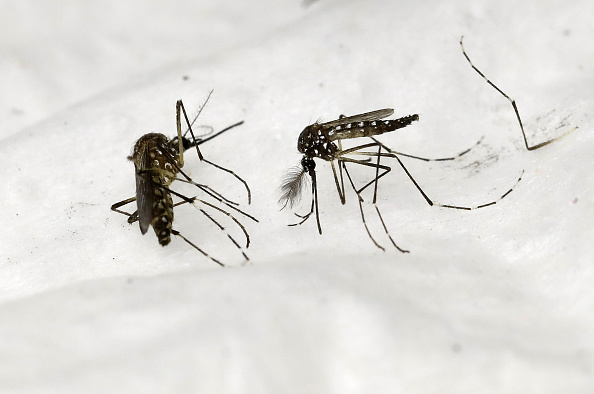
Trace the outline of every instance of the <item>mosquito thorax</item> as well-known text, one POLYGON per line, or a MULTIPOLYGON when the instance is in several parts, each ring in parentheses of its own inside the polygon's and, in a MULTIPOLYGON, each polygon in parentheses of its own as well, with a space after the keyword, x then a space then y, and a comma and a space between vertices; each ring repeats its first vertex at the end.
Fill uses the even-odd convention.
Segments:
POLYGON ((297 147, 300 153, 302 153, 311 158, 314 157, 318 157, 327 160, 332 160, 339 149, 336 145, 329 140, 328 133, 328 129, 319 124, 316 123, 306 127, 299 136, 297 147))
POLYGON ((132 154, 128 156, 128 160, 135 162, 135 164, 140 165, 139 160, 141 160, 141 152, 147 147, 154 149, 158 147, 167 147, 169 142, 168 138, 164 135, 160 133, 148 133, 139 138, 134 145, 132 154))
POLYGON ((142 136, 136 141, 135 145, 135 149, 142 147, 146 145, 166 145, 169 140, 164 134, 153 132, 154 133, 149 133, 142 136))
POLYGON ((312 126, 307 126, 300 134, 298 138, 297 148, 300 153, 305 153, 305 151, 309 148, 310 144, 310 139, 311 139, 309 130, 312 126))

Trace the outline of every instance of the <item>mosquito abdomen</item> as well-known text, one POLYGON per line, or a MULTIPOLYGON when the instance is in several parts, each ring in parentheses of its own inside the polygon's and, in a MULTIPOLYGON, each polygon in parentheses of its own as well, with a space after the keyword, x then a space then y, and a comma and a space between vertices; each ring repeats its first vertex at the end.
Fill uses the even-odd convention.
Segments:
POLYGON ((382 120, 364 121, 348 123, 332 127, 328 132, 328 137, 329 141, 363 137, 369 137, 389 132, 408 126, 414 121, 419 121, 418 113, 397 119, 387 120, 382 120))
POLYGON ((153 205, 153 218, 151 223, 159 242, 163 247, 171 242, 170 234, 171 236, 172 223, 174 218, 173 209, 173 203, 171 195, 168 191, 161 187, 155 187, 154 190, 155 199, 153 205))

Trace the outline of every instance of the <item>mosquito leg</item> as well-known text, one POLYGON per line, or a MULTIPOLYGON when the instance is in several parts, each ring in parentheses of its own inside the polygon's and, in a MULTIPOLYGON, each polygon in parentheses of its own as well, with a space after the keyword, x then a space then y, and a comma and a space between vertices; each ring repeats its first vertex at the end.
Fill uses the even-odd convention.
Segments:
POLYGON ((445 208, 449 208, 463 210, 472 210, 487 207, 495 204, 504 198, 513 191, 515 187, 521 180, 524 173, 523 169, 520 175, 514 185, 506 192, 498 198, 490 202, 483 204, 471 207, 464 206, 460 206, 441 204, 435 203, 435 205, 441 207, 445 208))
MULTIPOLYGON (((249 234, 245 228, 233 215, 226 211, 206 201, 199 199, 194 200, 204 204, 226 215, 235 222, 237 226, 241 229, 244 234, 246 238, 246 248, 249 248, 250 242, 249 234)), ((232 237, 227 233, 228 237, 232 240, 234 244, 238 245, 232 237)), ((214 221, 222 230, 226 231, 222 226, 214 221)))
POLYGON ((376 204, 377 198, 378 183, 379 175, 380 164, 381 150, 382 146, 378 144, 378 150, 377 159, 376 170, 374 191, 373 204, 376 204))
POLYGON ((395 248, 401 252, 404 253, 409 253, 409 250, 406 250, 401 248, 395 243, 388 230, 386 226, 382 216, 376 204, 374 203, 376 210, 386 234, 395 248))
MULTIPOLYGON (((342 166, 339 165, 340 181, 343 199, 343 205, 345 204, 346 200, 346 196, 344 184, 343 170, 342 166)), ((343 150, 341 141, 340 139, 336 142, 338 142, 339 150, 341 151, 343 150)))
POLYGON ((470 65, 485 81, 510 102, 513 108, 521 130, 527 151, 535 150, 552 143, 564 137, 572 132, 577 129, 577 126, 559 136, 544 142, 531 146, 529 146, 523 125, 520 116, 515 100, 512 99, 498 87, 487 78, 472 62, 466 52, 463 45, 463 35, 460 40, 461 49, 464 56, 470 65))
POLYGON ((313 195, 315 203, 315 211, 316 219, 318 230, 320 235, 322 235, 322 231, 319 216, 318 202, 317 185, 317 180, 315 171, 312 171, 311 174, 313 195))
POLYGON ((295 216, 302 218, 301 222, 289 224, 289 226, 298 226, 304 223, 310 217, 313 212, 314 214, 314 208, 316 213, 316 221, 318 225, 318 231, 322 236, 322 227, 320 224, 320 214, 318 210, 318 184, 317 186, 315 171, 311 177, 311 207, 309 211, 306 215, 300 215, 296 213, 295 216))
POLYGON ((457 209, 462 210, 472 210, 489 206, 496 204, 499 201, 504 198, 510 193, 512 192, 515 187, 521 180, 524 172, 523 169, 519 177, 512 187, 505 193, 500 197, 488 203, 470 207, 466 206, 460 206, 447 204, 443 204, 437 203, 431 200, 421 188, 416 181, 412 176, 401 160, 396 154, 394 156, 409 178, 415 186, 425 199, 428 204, 432 206, 437 206, 445 208, 457 209))
POLYGON ((206 192, 208 191, 212 193, 218 197, 226 203, 233 205, 238 206, 239 204, 225 197, 220 193, 215 190, 211 187, 205 184, 199 184, 190 179, 189 180, 176 177, 175 180, 185 183, 193 185, 206 192))
MULTIPOLYGON (((375 186, 374 199, 373 204, 386 234, 390 240, 394 247, 403 253, 409 253, 409 251, 401 248, 397 245, 391 236, 389 232, 381 214, 379 208, 376 203, 377 191, 377 180, 390 171, 390 167, 387 167, 389 169, 380 175, 379 172, 379 168, 385 167, 379 164, 380 155, 381 151, 381 145, 377 154, 378 160, 376 166, 376 176, 375 180, 367 184, 364 188, 375 182, 375 186)), ((362 201, 362 198, 360 198, 360 207, 364 224, 368 233, 374 244, 384 250, 384 248, 378 245, 371 235, 365 221, 361 205, 362 201)), ((354 187, 353 182, 348 172, 347 173, 352 186, 354 187)), ((367 165, 371 164, 364 162, 362 163, 356 163, 358 164, 367 165)), ((359 195, 362 189, 358 191, 354 189, 357 194, 359 195)), ((345 164, 345 171, 347 171, 346 168, 345 164)))
POLYGON ((358 199, 359 206, 362 220, 367 233, 369 237, 376 246, 380 249, 385 252, 385 248, 379 244, 377 242, 371 234, 366 222, 365 218, 361 199, 358 199))
MULTIPOLYGON (((174 204, 173 207, 175 207, 179 206, 183 204, 190 203, 190 204, 194 202, 192 200, 192 202, 184 200, 184 201, 179 202, 174 204)), ((194 200, 198 197, 194 197, 192 198, 190 199, 193 200, 194 200)))
MULTIPOLYGON (((336 186, 342 204, 344 205, 346 202, 344 193, 343 189, 341 193, 341 186, 338 179, 334 162, 334 160, 330 161, 336 186)), ((342 169, 340 169, 340 172, 342 176, 342 169)), ((340 163, 339 166, 340 168, 340 163)))
POLYGON ((306 221, 314 212, 315 204, 315 200, 313 186, 312 188, 312 194, 310 211, 306 214, 302 215, 295 213, 293 214, 296 216, 303 219, 303 220, 297 223, 287 225, 289 226, 293 226, 300 225, 306 221))
MULTIPOLYGON (((183 149, 182 137, 181 132, 181 113, 183 112, 184 117, 190 133, 198 155, 200 160, 203 160, 203 157, 198 147, 197 141, 193 132, 191 125, 195 120, 192 122, 190 122, 188 117, 184 106, 182 100, 178 100, 176 104, 176 113, 178 133, 179 142, 183 149)), ((211 90, 208 95, 203 105, 199 108, 198 113, 195 118, 196 119, 198 118, 209 99, 213 91, 211 90)))
POLYGON ((172 229, 171 232, 173 235, 178 236, 181 238, 190 245, 212 261, 221 266, 222 267, 226 266, 225 265, 216 259, 212 257, 205 252, 177 231, 172 229))
MULTIPOLYGON (((389 172, 390 172, 391 168, 379 163, 379 156, 392 157, 393 155, 389 153, 382 153, 381 149, 377 152, 362 152, 361 149, 372 147, 379 147, 382 145, 375 142, 365 144, 344 150, 340 150, 337 155, 338 160, 345 166, 344 162, 351 162, 357 164, 376 168, 376 177, 356 192, 360 194, 364 190, 389 172), (347 155, 362 155, 378 157, 378 162, 375 164, 369 163, 370 159, 362 160, 358 160, 345 157, 347 155), (380 168, 385 171, 380 175, 378 168, 380 168)), ((344 182, 343 185, 343 195, 345 195, 344 190, 344 182)), ((374 195, 377 195, 377 191, 374 195)))
POLYGON ((439 158, 435 159, 422 157, 395 151, 389 148, 381 142, 374 137, 369 137, 378 144, 381 145, 383 149, 392 154, 397 154, 401 156, 407 157, 428 162, 437 161, 449 161, 457 159, 462 156, 463 156, 469 152, 481 143, 484 138, 485 137, 481 137, 474 145, 467 149, 461 152, 454 156, 445 158, 439 158))
MULTIPOLYGON (((341 149, 339 153, 342 157, 343 156, 347 154, 357 154, 358 151, 361 151, 361 149, 369 148, 370 147, 374 147, 381 143, 378 141, 376 141, 372 143, 368 143, 357 146, 347 149, 343 150, 341 149)), ((375 155, 375 151, 373 154, 375 155)), ((372 138, 374 137, 369 137, 372 138)))
MULTIPOLYGON (((374 179, 370 181, 364 186, 357 190, 358 195, 359 194, 368 187, 376 182, 377 179, 381 178, 391 171, 391 167, 379 164, 373 164, 366 161, 359 160, 353 159, 346 157, 342 157, 339 159, 343 162, 348 162, 356 164, 375 168, 379 168, 385 171, 378 175, 374 179)), ((378 154, 374 152, 366 152, 370 155, 374 156, 378 154)), ((385 157, 392 157, 391 155, 385 156, 388 154, 380 154, 385 157)))
POLYGON ((482 142, 483 137, 478 141, 471 147, 456 155, 451 157, 434 159, 417 156, 395 151, 392 150, 376 138, 372 136, 368 138, 370 138, 375 142, 368 143, 344 150, 339 151, 340 155, 352 154, 359 155, 364 155, 375 156, 379 154, 375 152, 365 152, 361 150, 370 147, 375 147, 379 145, 385 150, 390 153, 380 153, 381 156, 389 157, 393 154, 398 154, 402 156, 425 161, 444 161, 453 160, 458 158, 466 154, 470 151, 476 146, 482 142))
POLYGON ((385 248, 380 245, 374 238, 371 233, 368 227, 366 222, 362 204, 363 199, 362 198, 359 193, 358 193, 353 181, 348 170, 344 164, 343 162, 344 169, 348 179, 353 189, 357 195, 358 198, 357 198, 360 210, 362 221, 369 237, 375 245, 377 247, 383 251, 385 251, 385 248))
POLYGON ((319 234, 322 235, 322 231, 319 217, 318 202, 317 187, 317 183, 315 171, 311 171, 310 174, 312 181, 312 201, 310 211, 305 215, 294 214, 302 219, 299 223, 289 224, 289 226, 294 226, 303 224, 311 215, 314 211, 315 207, 315 213, 319 234))
MULTIPOLYGON (((244 180, 233 171, 205 159, 204 158, 198 146, 199 145, 192 130, 191 125, 184 106, 181 100, 178 100, 176 109, 177 113, 177 119, 178 133, 180 140, 181 145, 181 128, 180 113, 180 109, 183 114, 185 119, 188 126, 188 130, 192 136, 192 140, 195 146, 200 160, 232 175, 241 182, 243 183, 247 191, 248 197, 248 204, 251 204, 251 191, 246 181, 244 180)), ((198 117, 212 93, 212 90, 208 96, 204 104, 200 107, 199 112, 196 118, 198 117)), ((229 127, 231 128, 236 125, 229 127)), ((182 164, 180 167, 184 166, 182 164)))
POLYGON ((130 220, 132 217, 136 217, 134 221, 137 220, 137 212, 135 210, 135 212, 131 214, 127 212, 117 209, 132 202, 136 201, 136 197, 132 197, 125 200, 116 203, 111 206, 111 210, 118 213, 123 214, 129 217, 129 221, 131 224, 130 220))
MULTIPOLYGON (((240 251, 246 260, 246 261, 250 261, 248 257, 245 253, 242 248, 237 242, 229 233, 225 227, 223 226, 215 219, 205 211, 203 209, 199 208, 198 208, 202 214, 206 216, 212 222, 222 231, 226 234, 229 239, 240 251)), ((249 239, 248 237, 248 242, 246 248, 249 246, 249 239)), ((245 235, 247 233, 244 228, 245 235)))
POLYGON ((201 160, 208 164, 209 164, 221 170, 230 174, 240 181, 242 183, 243 183, 246 189, 248 197, 248 204, 251 204, 251 191, 246 181, 234 172, 231 170, 214 163, 208 160, 204 159, 201 160))
POLYGON ((196 201, 200 202, 226 215, 232 219, 241 229, 246 237, 246 248, 249 247, 250 240, 249 239, 249 235, 246 230, 244 226, 232 215, 228 212, 204 200, 199 199, 196 197, 189 198, 168 188, 164 189, 175 195, 183 200, 183 201, 175 205, 180 205, 186 203, 195 204, 196 201))
POLYGON ((220 193, 213 191, 211 192, 212 189, 210 187, 196 183, 186 174, 182 170, 178 168, 180 173, 186 178, 186 182, 193 185, 197 187, 216 200, 230 208, 238 212, 256 222, 260 222, 256 218, 248 214, 235 206, 233 205, 239 205, 232 201, 227 199, 221 195, 219 198, 220 193))

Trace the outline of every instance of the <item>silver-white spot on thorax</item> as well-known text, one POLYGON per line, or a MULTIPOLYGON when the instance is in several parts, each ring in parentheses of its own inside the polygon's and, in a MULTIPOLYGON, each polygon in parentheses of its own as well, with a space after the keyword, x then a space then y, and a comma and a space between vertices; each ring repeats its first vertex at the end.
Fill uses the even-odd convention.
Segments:
POLYGON ((372 121, 371 124, 371 126, 376 126, 377 122, 376 121, 372 121))
POLYGON ((161 221, 166 223, 167 222, 168 222, 167 218, 164 216, 162 216, 161 219, 161 221))

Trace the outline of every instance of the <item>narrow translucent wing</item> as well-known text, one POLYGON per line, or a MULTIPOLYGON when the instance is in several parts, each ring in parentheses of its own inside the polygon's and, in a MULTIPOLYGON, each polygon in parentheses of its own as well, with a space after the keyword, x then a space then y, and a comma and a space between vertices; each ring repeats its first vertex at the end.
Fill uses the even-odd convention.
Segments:
POLYGON ((339 119, 322 124, 322 126, 326 126, 331 127, 349 123, 368 121, 378 120, 384 118, 393 114, 394 110, 390 108, 386 108, 378 110, 352 116, 339 118, 339 119))
POLYGON ((154 199, 152 181, 148 173, 136 173, 136 183, 137 209, 140 227, 142 234, 145 234, 150 226, 153 218, 153 205, 154 199))
POLYGON ((136 170, 136 196, 139 224, 142 234, 145 234, 150 226, 153 218, 154 190, 150 169, 148 145, 144 145, 140 147, 136 147, 133 158, 136 170))
POLYGON ((299 202, 304 186, 307 182, 307 178, 306 173, 302 166, 297 166, 292 168, 291 168, 283 180, 280 188, 281 196, 277 202, 285 208, 288 204, 291 208, 299 202))

